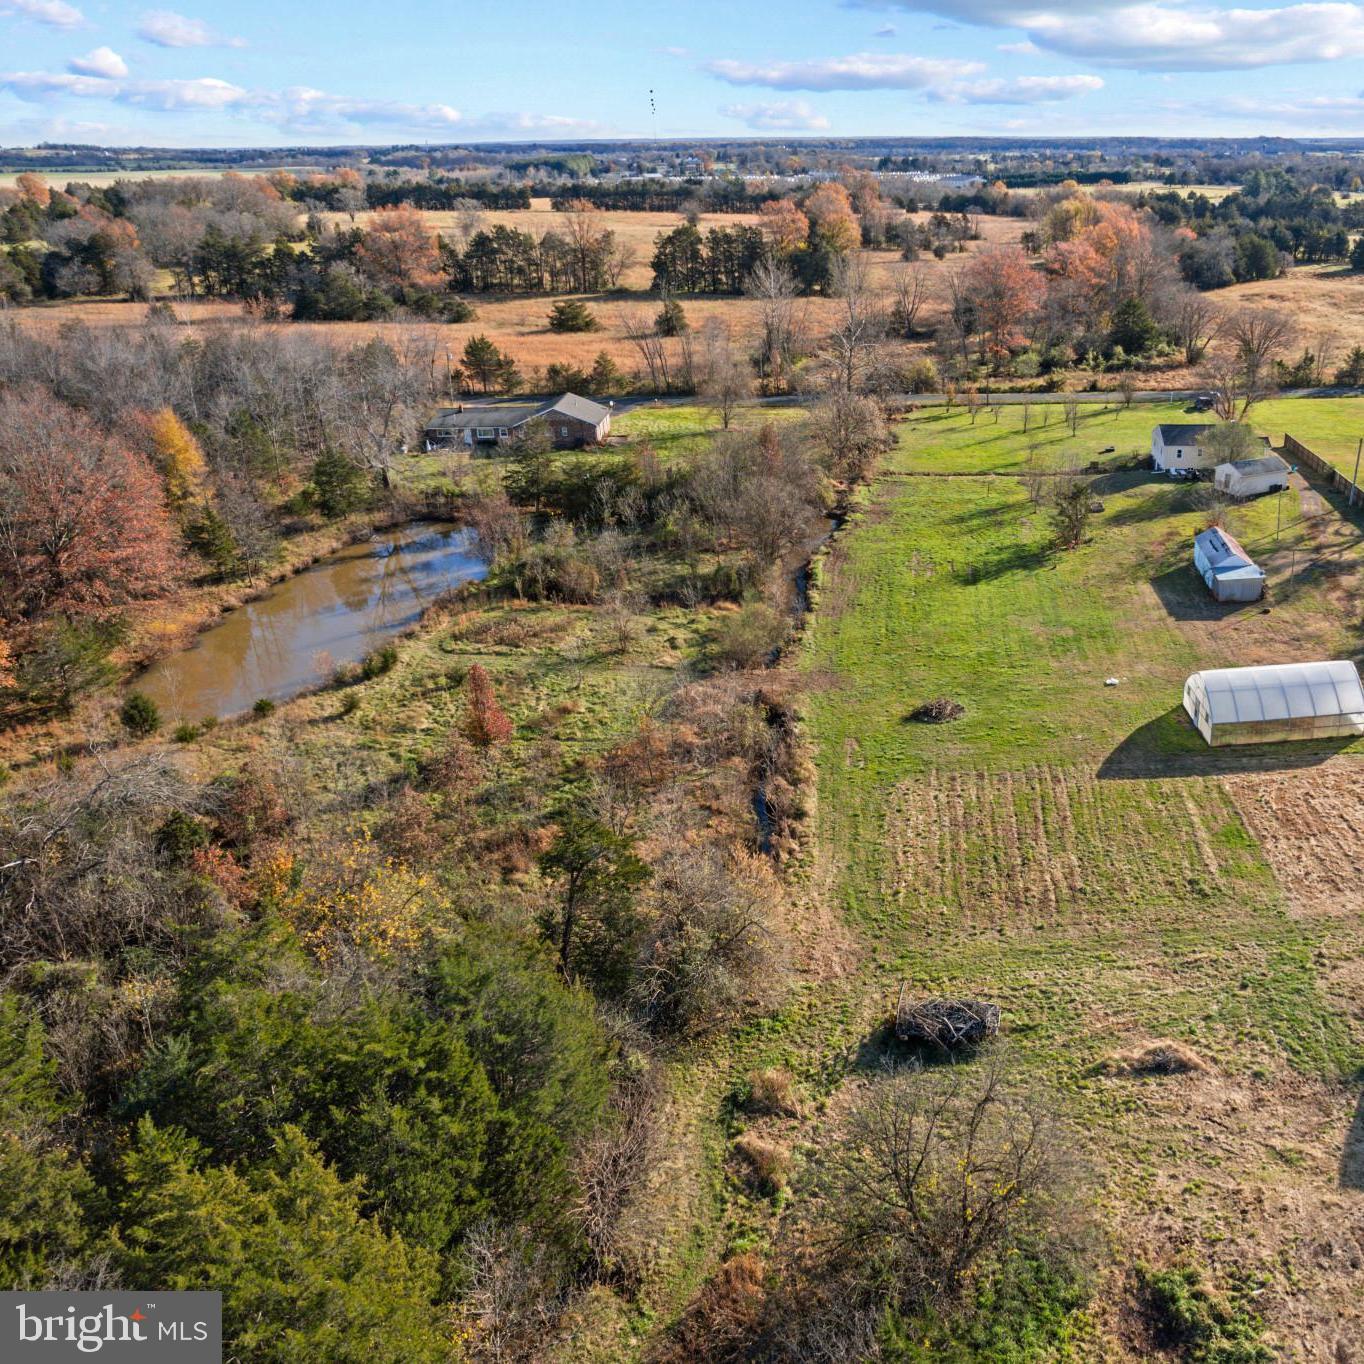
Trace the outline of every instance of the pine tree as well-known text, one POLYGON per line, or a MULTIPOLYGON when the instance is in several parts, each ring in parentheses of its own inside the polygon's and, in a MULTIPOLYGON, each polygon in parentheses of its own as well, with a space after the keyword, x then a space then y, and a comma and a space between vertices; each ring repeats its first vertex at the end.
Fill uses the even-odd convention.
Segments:
POLYGON ((477 747, 486 748, 506 742, 513 732, 512 722, 497 702, 489 674, 482 665, 474 664, 467 673, 468 701, 464 729, 465 736, 477 747))
POLYGON ((603 395, 620 392, 623 386, 623 376, 617 364, 607 352, 601 350, 596 357, 588 378, 588 390, 594 395, 603 395))
POLYGON ((211 504, 205 503, 197 517, 187 525, 185 534, 188 545, 215 570, 220 578, 233 577, 241 569, 241 551, 228 523, 211 504))
POLYGON ((579 333, 600 330, 600 324, 587 306, 579 299, 563 299, 553 305, 548 321, 549 329, 556 332, 579 333))

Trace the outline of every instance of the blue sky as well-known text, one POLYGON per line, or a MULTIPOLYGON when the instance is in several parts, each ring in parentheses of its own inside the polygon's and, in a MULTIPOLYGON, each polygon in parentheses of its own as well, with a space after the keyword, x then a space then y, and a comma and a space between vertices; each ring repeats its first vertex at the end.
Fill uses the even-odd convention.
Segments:
POLYGON ((1211 4, 1203 0, 1041 0, 1035 5, 979 0, 703 0, 645 5, 638 0, 381 0, 333 0, 325 6, 262 0, 200 0, 184 10, 84 0, 0 0, 0 144, 23 145, 42 140, 194 146, 538 140, 581 137, 836 134, 1361 134, 1364 124, 1364 3, 1211 4))

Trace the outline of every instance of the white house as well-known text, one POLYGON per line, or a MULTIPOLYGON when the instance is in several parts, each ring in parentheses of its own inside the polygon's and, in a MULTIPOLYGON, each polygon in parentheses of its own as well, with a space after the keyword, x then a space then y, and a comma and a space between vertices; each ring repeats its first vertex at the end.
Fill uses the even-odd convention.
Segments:
POLYGON ((1235 498, 1243 499, 1270 492, 1281 491, 1289 486, 1290 466, 1276 453, 1264 457, 1223 463, 1216 467, 1213 480, 1216 488, 1235 498))
POLYGON ((1193 723, 1210 746, 1352 736, 1364 733, 1364 692, 1356 666, 1349 660, 1211 670, 1195 673, 1186 680, 1183 703, 1193 723))
POLYGON ((1152 435, 1152 456, 1154 468, 1158 471, 1178 472, 1214 468, 1217 457, 1204 451, 1200 442, 1204 434, 1212 429, 1212 424, 1164 424, 1154 427, 1152 435))

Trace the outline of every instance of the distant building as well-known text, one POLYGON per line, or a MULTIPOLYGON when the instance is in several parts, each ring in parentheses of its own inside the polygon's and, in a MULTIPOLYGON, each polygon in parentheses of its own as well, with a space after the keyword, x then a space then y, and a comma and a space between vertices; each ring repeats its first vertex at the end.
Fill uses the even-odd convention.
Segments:
POLYGON ((531 421, 541 418, 546 422, 555 445, 561 448, 571 448, 600 443, 609 434, 612 413, 609 407, 566 392, 555 400, 536 403, 495 403, 471 405, 443 410, 430 419, 424 431, 425 448, 429 450, 458 445, 469 447, 501 444, 510 440, 531 421))
POLYGON ((1364 693, 1356 666, 1347 660, 1209 670, 1192 674, 1184 684, 1183 705, 1195 726, 1211 746, 1361 735, 1364 731, 1364 693))
POLYGON ((1264 594, 1265 574, 1233 537, 1219 528, 1214 527, 1198 534, 1194 541, 1194 565, 1214 598, 1220 602, 1247 602, 1259 600, 1264 594))
POLYGON ((1155 470, 1176 472, 1212 468, 1216 461, 1215 456, 1205 453, 1201 445, 1201 439, 1212 428, 1212 424, 1163 424, 1155 427, 1152 434, 1152 457, 1155 470))
POLYGON ((1224 463, 1216 466, 1213 479, 1215 487, 1233 497, 1243 499, 1285 489, 1289 486, 1290 466, 1276 453, 1264 457, 1224 463))

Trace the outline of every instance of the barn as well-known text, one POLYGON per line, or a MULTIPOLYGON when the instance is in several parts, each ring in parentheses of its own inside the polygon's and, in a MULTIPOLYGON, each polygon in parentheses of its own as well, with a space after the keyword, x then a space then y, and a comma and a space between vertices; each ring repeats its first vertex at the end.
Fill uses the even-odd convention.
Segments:
POLYGON ((1218 746, 1364 735, 1364 691, 1356 665, 1346 660, 1208 670, 1192 674, 1185 683, 1183 701, 1185 710, 1210 746, 1218 746))
POLYGON ((1270 454, 1263 457, 1222 463, 1215 468, 1213 481, 1216 488, 1234 498, 1243 499, 1286 489, 1289 485, 1290 467, 1278 454, 1270 454))
POLYGON ((1196 535, 1194 541, 1194 565, 1216 601, 1247 602, 1259 600, 1264 594, 1265 573, 1230 534, 1218 527, 1213 527, 1196 535))

